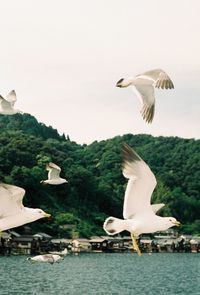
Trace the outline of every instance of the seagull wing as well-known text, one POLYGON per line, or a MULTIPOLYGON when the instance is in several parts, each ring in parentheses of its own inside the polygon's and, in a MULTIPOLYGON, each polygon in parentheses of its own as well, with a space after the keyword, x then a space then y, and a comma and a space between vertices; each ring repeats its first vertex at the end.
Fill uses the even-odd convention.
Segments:
POLYGON ((15 90, 11 90, 13 91, 10 91, 6 97, 6 100, 11 103, 12 106, 14 106, 14 102, 15 103, 17 99, 15 90))
POLYGON ((155 87, 164 89, 173 89, 174 87, 173 83, 169 76, 168 77, 167 73, 160 69, 153 69, 155 70, 151 70, 144 73, 136 76, 137 77, 146 77, 148 79, 152 79, 154 82, 155 87))
POLYGON ((159 203, 161 204, 153 204, 151 205, 152 209, 155 214, 162 208, 166 205, 163 203, 159 203))
POLYGON ((0 218, 19 213, 20 210, 24 208, 22 201, 25 194, 25 190, 22 188, 12 185, 1 183, 0 186, 0 218))
POLYGON ((154 175, 146 163, 140 158, 138 154, 127 145, 125 144, 122 150, 123 163, 122 170, 125 177, 129 179, 125 193, 123 213, 124 219, 128 219, 133 218, 134 215, 139 214, 144 214, 148 212, 154 213, 150 204, 151 196, 156 185, 156 179, 154 175))
POLYGON ((9 111, 13 109, 12 104, 12 103, 8 101, 1 96, 0 97, 0 102, 2 110, 7 111, 9 111))
MULTIPOLYGON (((143 105, 142 109, 141 110, 141 114, 144 120, 148 122, 149 123, 151 123, 153 119, 155 111, 155 104, 154 87, 150 84, 145 84, 145 81, 144 83, 136 85, 133 86, 133 89, 136 94, 140 99, 143 105)), ((141 78, 140 80, 142 80, 141 78)))
POLYGON ((61 169, 60 167, 53 163, 49 163, 48 165, 47 163, 46 170, 49 171, 48 175, 48 179, 55 179, 59 178, 60 173, 61 169))

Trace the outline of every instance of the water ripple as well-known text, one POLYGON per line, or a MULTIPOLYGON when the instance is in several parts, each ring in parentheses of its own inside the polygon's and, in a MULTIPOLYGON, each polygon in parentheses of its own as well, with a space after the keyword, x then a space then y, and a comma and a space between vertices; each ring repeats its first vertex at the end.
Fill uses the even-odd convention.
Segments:
POLYGON ((0 257, 0 295, 48 295, 63 295, 67 294, 74 295, 137 295, 174 295, 178 294, 183 295, 199 295, 200 277, 199 278, 200 267, 200 255, 184 253, 179 254, 173 253, 152 254, 152 255, 145 254, 141 257, 131 253, 126 254, 82 254, 78 256, 67 256, 64 261, 59 264, 49 265, 51 264, 31 264, 27 261, 25 256, 0 257))

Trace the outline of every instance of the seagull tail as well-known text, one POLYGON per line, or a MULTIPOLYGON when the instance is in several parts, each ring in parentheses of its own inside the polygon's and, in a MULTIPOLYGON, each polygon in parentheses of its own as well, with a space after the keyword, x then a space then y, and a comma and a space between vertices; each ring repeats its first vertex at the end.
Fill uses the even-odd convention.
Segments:
POLYGON ((126 221, 124 220, 113 217, 108 217, 105 221, 103 225, 103 227, 105 231, 108 235, 114 235, 121 232, 121 231, 125 230, 125 225, 126 221))

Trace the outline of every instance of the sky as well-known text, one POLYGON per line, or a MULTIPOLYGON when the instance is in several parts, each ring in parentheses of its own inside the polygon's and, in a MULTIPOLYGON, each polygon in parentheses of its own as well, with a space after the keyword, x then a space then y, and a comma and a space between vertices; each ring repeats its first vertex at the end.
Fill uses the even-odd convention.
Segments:
POLYGON ((156 136, 178 136, 186 138, 200 138, 200 19, 199 15, 200 7, 200 0, 122 0, 30 0, 6 1, 0 0, 1 17, 0 22, 0 93, 3 97, 12 89, 16 90, 18 100, 15 104, 17 108, 36 117, 39 121, 58 129, 59 133, 69 135, 70 139, 82 144, 102 140, 129 133, 136 134, 144 133, 156 136), (175 90, 156 90, 156 113, 152 124, 148 124, 141 118, 140 111, 141 105, 131 88, 120 89, 115 86, 117 81, 121 78, 133 76, 154 68, 160 68, 166 71, 173 81, 175 90))

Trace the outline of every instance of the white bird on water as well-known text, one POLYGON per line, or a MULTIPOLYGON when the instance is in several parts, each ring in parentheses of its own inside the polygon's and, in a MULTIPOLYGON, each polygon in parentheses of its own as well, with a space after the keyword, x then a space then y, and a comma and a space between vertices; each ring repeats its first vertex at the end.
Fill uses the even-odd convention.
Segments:
POLYGON ((47 254, 43 254, 45 255, 39 255, 32 257, 27 258, 27 260, 33 263, 38 262, 47 263, 54 264, 55 262, 59 262, 63 260, 63 259, 64 258, 59 255, 47 254))
POLYGON ((3 231, 23 225, 37 220, 46 217, 50 217, 51 215, 44 212, 43 210, 24 207, 22 201, 25 194, 25 190, 22 188, 16 186, 3 183, 1 183, 0 186, 0 232, 3 231))
POLYGON ((15 90, 13 90, 5 97, 7 98, 3 98, 0 94, 0 105, 1 109, 0 110, 0 114, 7 115, 13 115, 17 113, 23 113, 20 110, 16 109, 14 109, 14 105, 17 100, 16 94, 15 90))
POLYGON ((170 89, 174 88, 173 82, 170 78, 163 70, 159 69, 153 69, 155 70, 148 71, 138 75, 134 78, 132 77, 124 79, 124 78, 120 79, 115 86, 119 87, 124 88, 124 87, 133 86, 133 89, 136 94, 140 99, 142 103, 143 106, 140 112, 141 112, 143 118, 146 122, 151 123, 153 119, 155 111, 155 94, 154 87, 159 88, 166 89, 170 89))
POLYGON ((47 163, 46 170, 49 171, 48 176, 48 180, 42 180, 41 183, 49 184, 54 185, 59 185, 65 183, 67 183, 67 180, 62 178, 60 178, 60 176, 61 168, 55 164, 53 163, 49 163, 48 165, 47 163))
POLYGON ((125 230, 129 231, 131 234, 133 244, 133 248, 137 251, 138 255, 142 255, 136 241, 140 234, 147 233, 152 233, 158 231, 163 231, 174 226, 179 226, 181 223, 172 217, 160 217, 155 214, 158 210, 164 206, 164 204, 157 204, 151 205, 150 201, 153 191, 156 186, 156 178, 148 166, 139 156, 139 155, 126 144, 124 144, 122 151, 123 163, 122 168, 124 177, 129 179, 125 193, 123 211, 124 220, 113 217, 108 217, 105 221, 103 227, 107 234, 113 235, 125 230))

